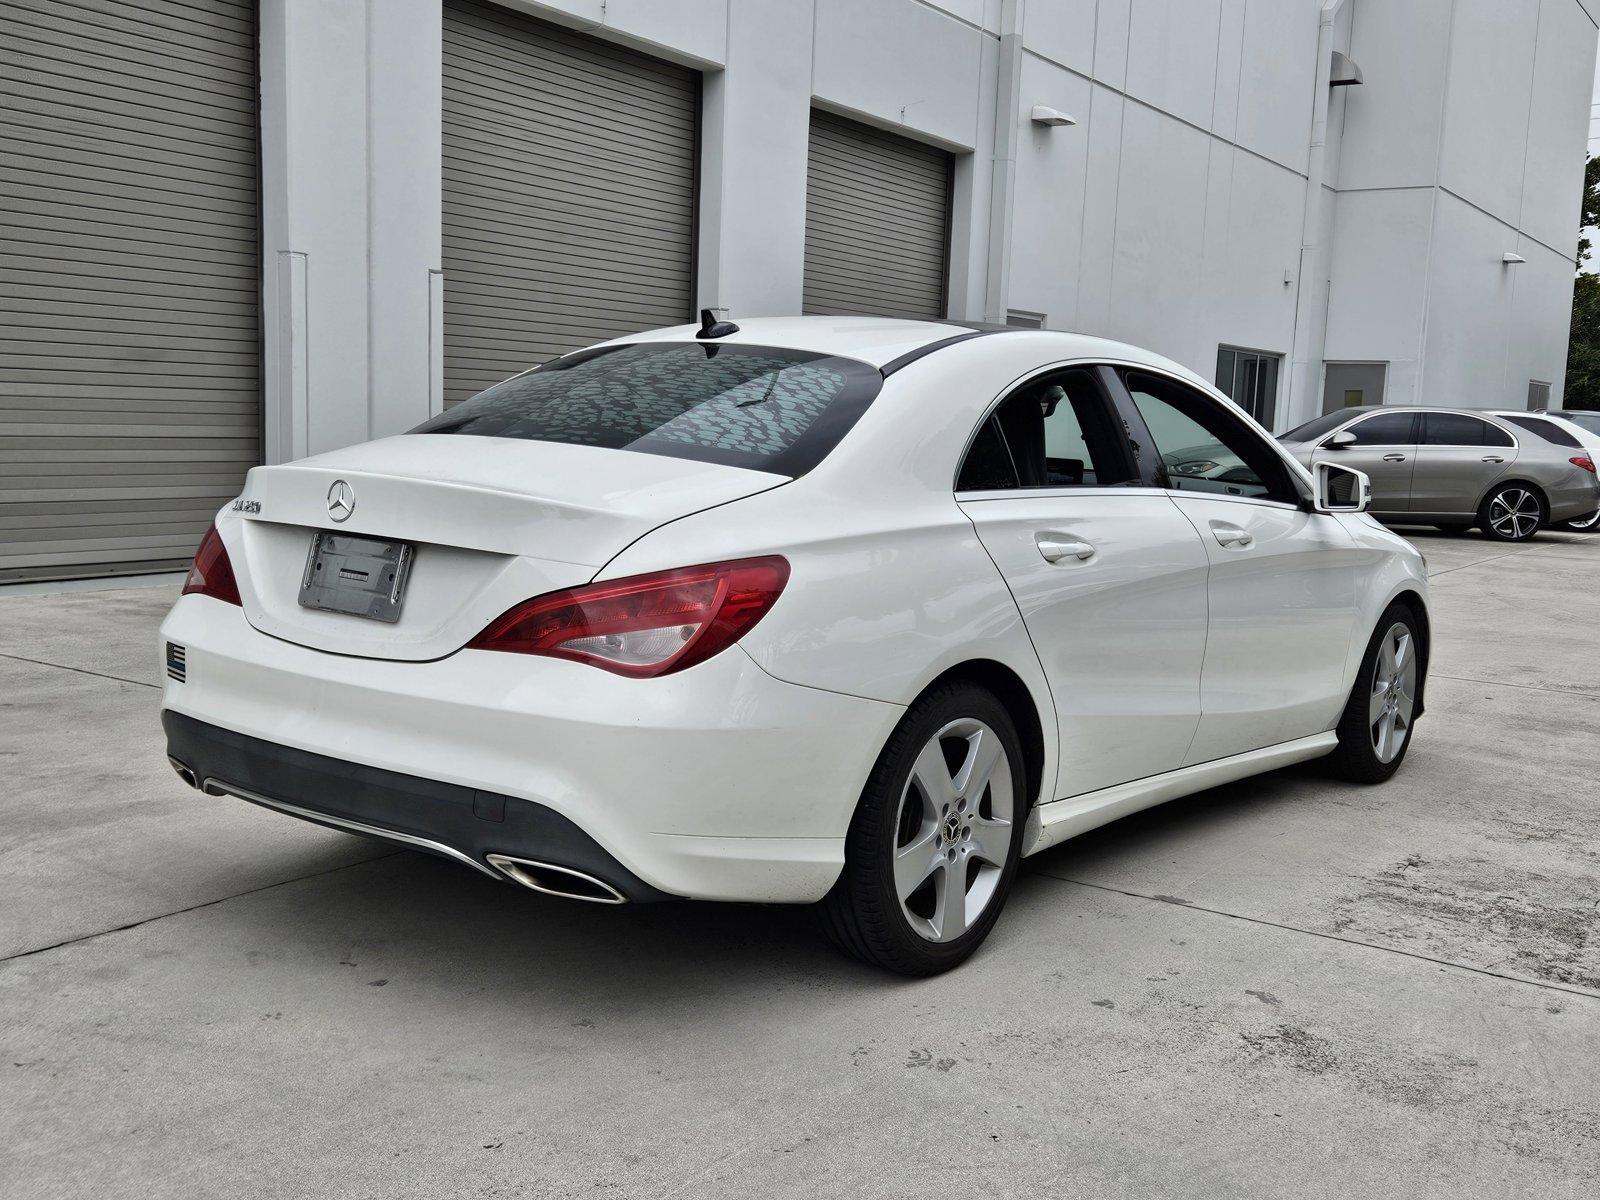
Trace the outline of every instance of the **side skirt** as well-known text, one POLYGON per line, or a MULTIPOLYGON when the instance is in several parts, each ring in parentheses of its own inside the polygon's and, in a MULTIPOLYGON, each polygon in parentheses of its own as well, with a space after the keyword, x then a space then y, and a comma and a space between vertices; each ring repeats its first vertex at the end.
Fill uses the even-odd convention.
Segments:
POLYGON ((1337 733, 1331 731, 1125 783, 1037 807, 1030 816, 1024 842, 1023 855, 1031 855, 1120 818, 1182 796, 1325 755, 1337 747, 1337 733))

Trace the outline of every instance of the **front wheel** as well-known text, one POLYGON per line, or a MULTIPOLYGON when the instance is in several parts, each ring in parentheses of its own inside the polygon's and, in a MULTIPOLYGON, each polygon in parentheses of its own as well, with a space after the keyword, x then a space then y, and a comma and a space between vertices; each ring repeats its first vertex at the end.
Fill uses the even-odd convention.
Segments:
POLYGON ((1522 484, 1510 483, 1497 486, 1482 503, 1479 523, 1483 532, 1492 539, 1508 542, 1523 542, 1531 539, 1545 522, 1546 514, 1543 499, 1535 492, 1522 484))
POLYGON ((824 926, 835 943, 855 957, 907 976, 927 976, 951 969, 975 952, 997 920, 1017 870, 1027 809, 1024 759, 1013 721, 993 693, 970 684, 955 684, 932 691, 912 705, 890 738, 869 777, 846 840, 844 870, 822 905, 824 926))
POLYGON ((1397 602, 1389 607, 1377 623, 1337 730, 1338 746, 1325 760, 1334 774, 1354 782, 1380 784, 1396 773, 1409 747, 1421 679, 1421 647, 1416 616, 1408 606, 1397 602))

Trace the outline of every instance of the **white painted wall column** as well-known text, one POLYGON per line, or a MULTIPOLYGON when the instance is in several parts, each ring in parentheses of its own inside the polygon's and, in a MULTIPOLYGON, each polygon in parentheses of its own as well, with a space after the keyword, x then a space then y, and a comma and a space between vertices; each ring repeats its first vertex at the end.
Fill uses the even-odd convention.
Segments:
POLYGON ((809 0, 741 0, 731 7, 728 23, 728 67, 705 76, 702 124, 697 307, 726 308, 733 317, 795 314, 801 310, 805 240, 805 201, 811 95, 813 7, 809 0))
POLYGON ((429 403, 430 351, 429 270, 439 267, 439 0, 325 0, 263 0, 260 13, 263 207, 263 301, 266 461, 278 462, 396 432, 427 417, 429 403))

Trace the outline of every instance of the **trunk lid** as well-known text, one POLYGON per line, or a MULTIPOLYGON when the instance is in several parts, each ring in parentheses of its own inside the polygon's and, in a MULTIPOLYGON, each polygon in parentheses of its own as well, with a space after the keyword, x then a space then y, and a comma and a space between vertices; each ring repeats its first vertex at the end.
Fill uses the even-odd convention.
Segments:
POLYGON ((284 465, 253 468, 236 511, 217 522, 238 578, 246 617, 261 632, 316 649, 362 657, 424 661, 452 654, 500 613, 528 597, 586 582, 630 542, 664 523, 789 482, 785 476, 664 456, 565 444, 469 436, 413 434, 384 439, 284 465), (400 541, 414 546, 399 619, 394 624, 299 605, 300 588, 316 531, 400 541), (353 502, 343 522, 330 515, 330 491, 342 480, 353 502))

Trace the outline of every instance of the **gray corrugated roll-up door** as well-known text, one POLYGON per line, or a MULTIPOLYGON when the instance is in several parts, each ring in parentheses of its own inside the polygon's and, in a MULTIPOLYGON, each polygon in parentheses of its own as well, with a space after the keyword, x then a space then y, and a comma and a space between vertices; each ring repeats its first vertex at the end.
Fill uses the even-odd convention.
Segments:
POLYGON ((814 109, 810 128, 803 307, 806 313, 849 313, 941 319, 945 314, 952 156, 944 151, 814 109))
POLYGON ((254 0, 0 0, 0 312, 0 581, 134 572, 180 566, 190 557, 215 510, 238 490, 245 471, 258 460, 260 436, 256 18, 254 0))
POLYGON ((448 406, 555 355, 604 338, 690 319, 692 305, 699 76, 693 71, 488 5, 446 0, 443 35, 443 221, 445 402, 448 406))

